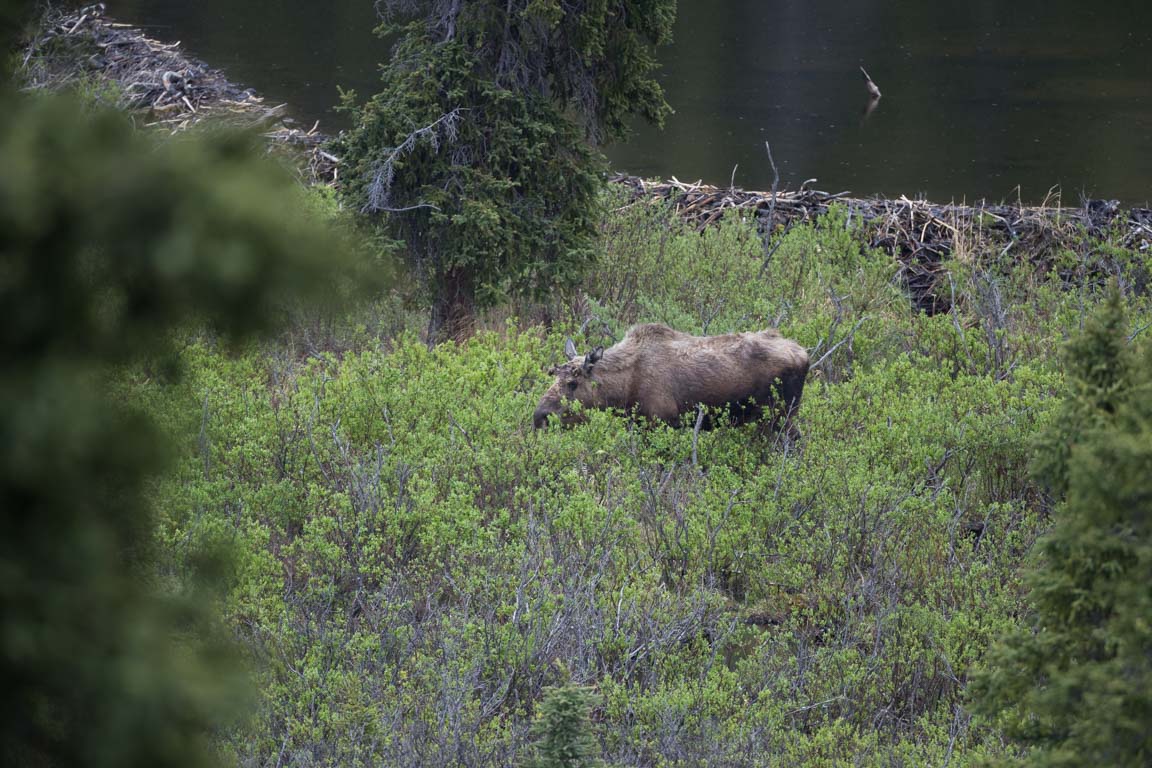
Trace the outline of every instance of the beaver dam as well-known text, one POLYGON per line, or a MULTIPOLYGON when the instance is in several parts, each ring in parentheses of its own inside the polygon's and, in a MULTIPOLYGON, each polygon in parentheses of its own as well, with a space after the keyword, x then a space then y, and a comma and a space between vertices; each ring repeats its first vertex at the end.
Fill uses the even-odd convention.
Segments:
MULTIPOLYGON (((892 255, 901 265, 901 275, 918 307, 931 314, 949 310, 951 303, 944 276, 948 259, 989 258, 989 254, 1033 261, 1040 267, 1051 268, 1061 253, 1075 253, 1096 273, 1109 273, 1108 257, 1100 255, 1101 243, 1146 254, 1152 247, 1152 208, 1123 209, 1113 200, 1087 200, 1076 206, 1065 206, 1056 195, 1038 207, 1004 203, 938 204, 923 200, 854 198, 847 192, 830 193, 808 188, 763 192, 677 181, 652 181, 620 174, 610 182, 628 191, 634 201, 670 205, 679 216, 702 229, 731 214, 756 217, 765 236, 765 269, 783 235, 796 224, 814 221, 836 205, 847 211, 848 223, 862 227, 868 244, 892 255)), ((152 40, 139 29, 107 18, 102 3, 73 11, 49 10, 23 53, 21 71, 26 89, 59 89, 79 84, 104 93, 120 107, 141 115, 146 126, 175 133, 206 124, 226 124, 259 131, 273 152, 291 159, 305 184, 338 185, 340 158, 328 149, 330 137, 315 124, 305 129, 286 114, 286 104, 269 105, 251 89, 232 84, 223 73, 183 53, 180 44, 152 40)))
POLYGON ((20 71, 26 90, 85 87, 125 110, 142 116, 142 125, 175 134, 198 126, 227 125, 260 132, 271 150, 289 157, 308 184, 335 184, 338 160, 323 148, 329 137, 318 130, 318 124, 303 129, 286 112, 286 104, 270 105, 252 89, 235 85, 220 71, 186 55, 178 42, 167 43, 148 38, 139 28, 107 18, 103 2, 76 10, 49 9, 23 52, 20 71))
MULTIPOLYGON (((813 222, 836 205, 847 212, 847 225, 858 224, 865 231, 868 245, 891 254, 902 266, 902 277, 919 307, 930 314, 950 309, 945 267, 947 259, 987 258, 987 254, 1030 260, 1043 267, 1052 267, 1058 254, 1070 252, 1087 257, 1086 249, 1100 250, 1100 243, 1145 253, 1152 249, 1152 209, 1134 208, 1125 211, 1114 201, 1088 200, 1078 207, 1064 207, 1057 198, 1042 206, 999 204, 938 204, 923 200, 853 198, 847 193, 829 193, 813 189, 762 192, 672 181, 649 181, 621 174, 611 181, 630 190, 634 200, 662 200, 673 206, 678 215, 702 229, 733 213, 755 216, 766 234, 765 268, 785 232, 799 223, 813 222)), ((1093 271, 1109 272, 1108 266, 1097 253, 1091 260, 1093 271)))

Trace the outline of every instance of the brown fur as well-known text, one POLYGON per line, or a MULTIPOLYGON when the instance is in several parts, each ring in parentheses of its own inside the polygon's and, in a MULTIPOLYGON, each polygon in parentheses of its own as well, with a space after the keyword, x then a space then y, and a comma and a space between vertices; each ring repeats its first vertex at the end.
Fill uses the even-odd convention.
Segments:
POLYGON ((716 408, 727 408, 732 422, 739 424, 760 419, 768 409, 773 425, 782 414, 791 433, 790 415, 798 408, 809 364, 807 352, 796 342, 782 338, 776 330, 705 337, 690 336, 657 323, 632 327, 622 341, 603 352, 598 360, 596 352, 572 358, 552 371, 558 377, 540 401, 533 418, 535 427, 545 426, 549 415, 558 415, 565 424, 576 421, 567 404, 576 400, 586 408, 617 409, 678 426, 700 404, 716 408))

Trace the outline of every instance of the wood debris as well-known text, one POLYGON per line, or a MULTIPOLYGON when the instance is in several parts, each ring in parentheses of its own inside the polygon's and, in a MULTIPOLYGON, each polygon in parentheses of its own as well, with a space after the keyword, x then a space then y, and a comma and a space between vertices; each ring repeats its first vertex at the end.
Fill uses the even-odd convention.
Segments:
POLYGON ((21 72, 25 89, 59 89, 81 84, 106 83, 115 105, 142 117, 145 126, 175 134, 201 126, 222 124, 257 131, 267 139, 270 150, 290 158, 308 184, 335 184, 339 159, 322 149, 329 136, 320 132, 318 124, 304 130, 286 112, 286 104, 269 105, 256 92, 231 82, 222 72, 184 54, 179 42, 165 43, 147 37, 140 29, 106 18, 103 3, 74 10, 49 9, 35 37, 27 44, 22 60, 21 72))
POLYGON ((879 248, 899 260, 903 280, 918 307, 931 314, 951 308, 945 261, 951 258, 985 258, 988 253, 1003 257, 1013 251, 1048 268, 1062 251, 1079 252, 1090 239, 1103 240, 1124 249, 1139 252, 1152 252, 1152 209, 1122 209, 1116 201, 1088 200, 1078 207, 1065 207, 1054 194, 1040 206, 1004 204, 937 204, 925 200, 853 198, 849 192, 830 193, 804 187, 795 191, 758 192, 671 180, 653 181, 619 174, 611 181, 630 190, 634 200, 662 201, 671 205, 677 214, 700 231, 729 215, 752 216, 770 239, 777 238, 797 223, 812 223, 836 205, 846 211, 848 227, 854 224, 862 229, 867 247, 879 248))

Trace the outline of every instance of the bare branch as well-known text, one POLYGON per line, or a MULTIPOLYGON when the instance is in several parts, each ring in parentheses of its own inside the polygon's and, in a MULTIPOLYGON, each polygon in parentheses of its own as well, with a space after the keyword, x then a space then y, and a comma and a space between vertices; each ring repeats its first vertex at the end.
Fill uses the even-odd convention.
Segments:
POLYGON ((395 213, 406 212, 419 209, 430 209, 440 211, 441 209, 436 205, 428 203, 421 203, 409 206, 396 208, 388 207, 377 207, 372 209, 373 212, 380 212, 395 213))
POLYGON ((381 161, 377 164, 367 190, 367 201, 361 210, 365 213, 388 212, 399 212, 423 208, 436 208, 436 206, 423 203, 405 207, 392 207, 391 202, 391 194, 395 171, 394 162, 413 151, 421 141, 427 141, 435 152, 439 150, 442 141, 449 144, 455 143, 458 133, 458 123, 465 108, 457 107, 437 119, 428 125, 417 129, 411 133, 381 161))
POLYGON ((855 333, 864 322, 870 319, 869 315, 860 318, 849 333, 842 339, 825 352, 817 361, 810 366, 810 370, 816 370, 824 361, 828 357, 846 342, 853 339, 855 333))
POLYGON ((765 141, 766 150, 774 175, 771 190, 771 199, 768 212, 764 238, 765 256, 760 270, 759 277, 763 277, 773 255, 783 240, 783 236, 791 226, 791 221, 775 245, 770 248, 771 237, 774 226, 774 219, 778 196, 779 174, 771 152, 770 143, 765 141))
POLYGON ((698 437, 705 417, 706 411, 705 407, 702 403, 698 405, 698 414, 693 432, 692 447, 692 463, 694 467, 698 467, 697 452, 698 437))

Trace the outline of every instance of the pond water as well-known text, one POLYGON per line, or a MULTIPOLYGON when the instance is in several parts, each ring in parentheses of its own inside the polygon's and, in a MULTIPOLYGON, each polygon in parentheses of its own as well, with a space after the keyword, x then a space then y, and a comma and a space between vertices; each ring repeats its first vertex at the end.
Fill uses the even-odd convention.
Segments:
MULTIPOLYGON (((858 195, 925 196, 935 200, 1043 201, 1055 188, 1066 205, 1078 205, 1082 197, 1115 198, 1130 206, 1152 202, 1152 1, 1122 0, 1102 5, 1064 0, 935 0, 728 0, 716 2, 681 0, 674 44, 662 50, 661 80, 675 112, 662 132, 640 124, 631 140, 608 149, 615 168, 629 173, 727 185, 734 176, 737 187, 768 190, 774 177, 764 146, 769 141, 784 189, 816 177, 815 188, 858 195), (884 93, 870 114, 860 66, 865 67, 884 93)), ((198 0, 124 0, 110 3, 109 14, 143 26, 153 37, 182 41, 189 52, 276 101, 285 101, 302 121, 320 120, 329 131, 344 125, 344 117, 333 113, 339 86, 367 94, 376 90, 379 65, 389 48, 371 33, 375 20, 372 0, 198 0)))

